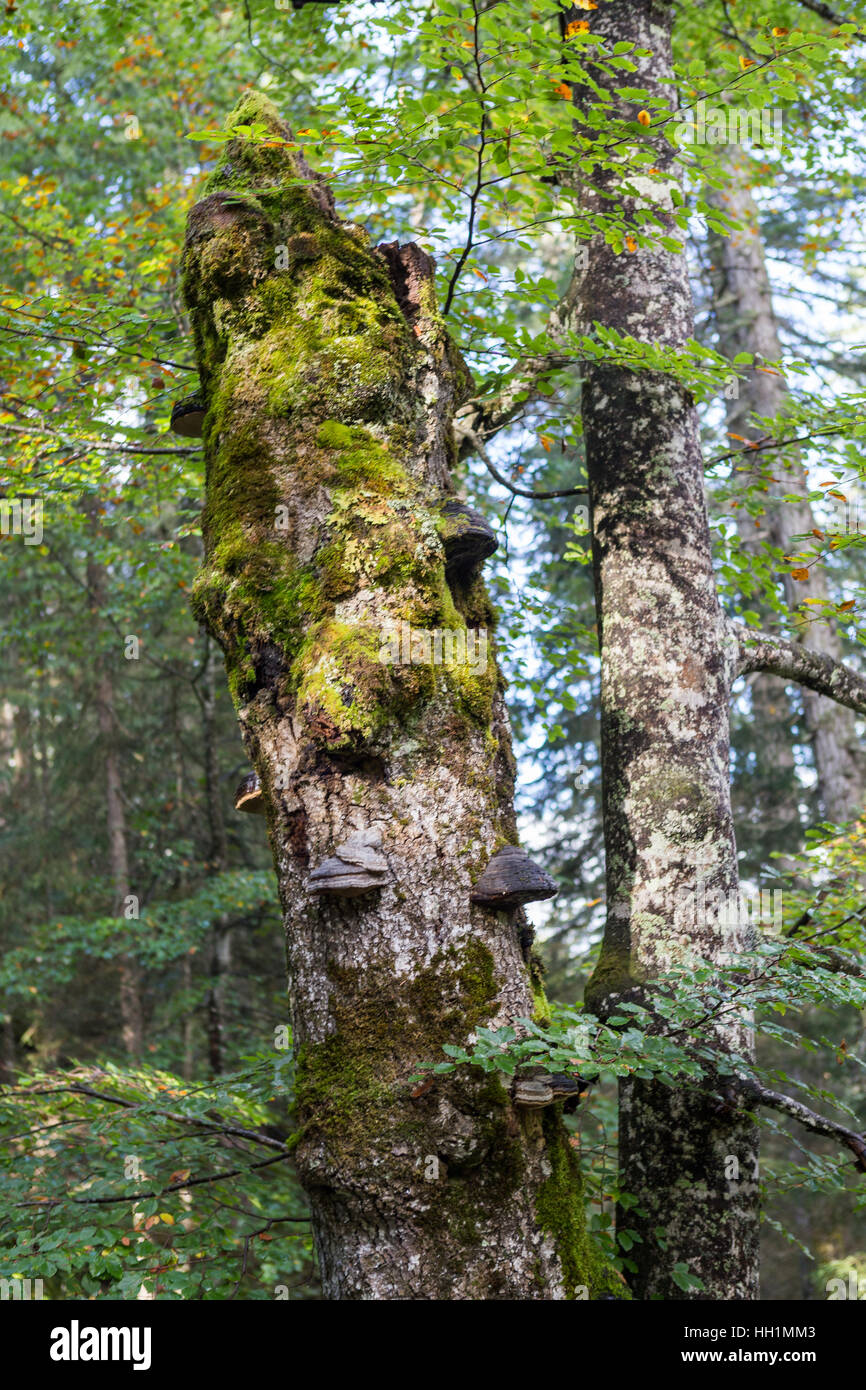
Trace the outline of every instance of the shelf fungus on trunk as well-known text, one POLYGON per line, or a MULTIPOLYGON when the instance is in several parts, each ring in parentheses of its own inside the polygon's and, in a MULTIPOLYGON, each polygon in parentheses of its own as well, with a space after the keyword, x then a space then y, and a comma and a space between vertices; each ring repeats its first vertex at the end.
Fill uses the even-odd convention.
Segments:
POLYGON ((539 1069, 532 1072, 525 1072, 514 1080, 512 1090, 514 1104, 527 1108, 540 1108, 564 1101, 566 1110, 574 1110, 581 1099, 587 1096, 592 1083, 576 1074, 560 1073, 548 1073, 539 1069))
POLYGON ((547 872, 533 862, 521 847, 507 844, 491 858, 478 881, 471 890, 470 901, 481 906, 500 911, 509 911, 529 902, 555 897, 559 890, 555 882, 547 872))
POLYGON ((350 898, 361 896, 383 886, 388 878, 388 864, 381 851, 382 835, 379 827, 354 833, 345 843, 337 847, 334 856, 327 859, 309 875, 307 887, 310 894, 334 897, 350 898))
POLYGON ((195 392, 175 403, 172 409, 170 423, 171 431, 181 436, 193 438, 202 438, 202 430, 205 411, 204 399, 200 392, 195 392))
POLYGON ((493 530, 480 512, 458 499, 448 499, 442 507, 440 531, 445 557, 446 578, 472 578, 480 569, 484 561, 498 549, 498 540, 493 530))
POLYGON ((259 777, 255 771, 250 771, 240 782, 236 788, 234 804, 236 810, 256 814, 265 814, 264 798, 259 777))

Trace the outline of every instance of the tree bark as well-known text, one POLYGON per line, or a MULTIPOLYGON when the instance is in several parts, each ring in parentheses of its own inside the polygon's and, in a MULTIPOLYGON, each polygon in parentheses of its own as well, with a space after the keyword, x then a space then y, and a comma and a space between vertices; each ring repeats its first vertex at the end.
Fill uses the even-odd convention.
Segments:
POLYGON ((209 837, 208 859, 213 873, 224 872, 228 858, 225 821, 220 781, 216 717, 216 686, 215 651, 213 642, 207 637, 200 701, 202 710, 205 783, 209 837))
MULTIPOLYGON (((712 270, 720 352, 732 358, 740 352, 753 352, 758 364, 745 370, 737 398, 725 400, 729 432, 747 439, 759 437, 753 418, 784 415, 788 394, 784 376, 764 365, 780 361, 782 353, 756 207, 748 182, 748 161, 743 152, 729 147, 726 162, 730 177, 726 189, 710 192, 708 197, 742 227, 730 236, 711 233, 712 270)), ((805 724, 810 736, 824 815, 839 823, 858 815, 863 805, 864 770, 863 757, 851 712, 811 690, 802 691, 805 724)), ((817 526, 808 498, 809 486, 806 470, 796 453, 764 457, 752 470, 755 482, 764 481, 769 499, 764 536, 749 517, 741 517, 740 533, 753 553, 767 540, 788 556, 804 544, 793 537, 809 536, 817 526), (797 503, 781 503, 781 495, 798 495, 797 503)), ((792 580, 789 565, 783 573, 785 599, 793 612, 809 597, 824 602, 829 598, 825 575, 820 563, 811 564, 807 580, 792 580)), ((836 627, 823 621, 810 625, 798 617, 799 639, 836 662, 842 659, 842 645, 836 627)), ((775 706, 782 715, 788 697, 770 677, 760 675, 753 688, 753 699, 768 715, 775 706)), ((750 461, 745 452, 738 468, 747 469, 750 461)))
MULTIPOLYGON (((225 869, 227 861, 227 844, 220 783, 216 731, 215 645, 208 636, 202 683, 201 705, 202 709, 206 796, 209 833, 209 862, 212 873, 220 873, 225 869)), ((227 982, 231 964, 232 928, 230 919, 219 919, 213 925, 210 932, 210 984, 206 998, 208 1062, 211 1076, 219 1075, 224 1071, 226 1026, 225 1013, 227 982)))
MULTIPOLYGON (((719 605, 712 567, 697 413, 691 395, 672 376, 585 364, 583 406, 601 655, 602 755, 608 913, 602 955, 586 991, 589 1006, 606 1013, 629 991, 651 991, 653 981, 696 953, 716 963, 747 944, 745 933, 696 911, 687 919, 677 907, 704 892, 737 893, 738 877, 729 783, 729 702, 736 648, 719 605)), ((620 1187, 639 1199, 639 1208, 622 1213, 623 1223, 643 1237, 630 1253, 638 1268, 630 1281, 636 1297, 745 1299, 757 1297, 757 1133, 751 1117, 725 1108, 707 1091, 629 1080, 621 1090, 620 1187), (704 1285, 698 1293, 683 1293, 672 1276, 675 1264, 684 1264, 704 1285), (736 1158, 741 1180, 726 1180, 736 1158), (664 1251, 655 1237, 659 1227, 666 1231, 664 1251)), ((588 262, 573 286, 574 328, 587 333, 596 322, 645 341, 681 348, 693 334, 693 311, 685 255, 654 247, 618 252, 598 235, 587 244, 588 262)), ((674 88, 671 51, 672 7, 654 0, 600 6, 592 21, 593 33, 649 51, 630 81, 666 102, 674 88)), ((638 195, 623 195, 621 169, 598 166, 580 192, 583 210, 606 214, 617 207, 637 238, 642 205, 670 214, 676 178, 672 148, 663 139, 654 141, 655 176, 630 177, 638 195)), ((748 1053, 748 1020, 716 1030, 717 1046, 748 1053)), ((621 77, 599 75, 617 109, 624 107, 613 91, 621 77)), ((593 97, 575 90, 577 107, 593 97)), ((577 7, 565 19, 580 19, 577 7)))
MULTIPOLYGON (((126 931, 125 908, 130 889, 126 830, 119 756, 117 748, 114 691, 111 675, 101 652, 97 658, 95 704, 103 758, 109 867, 112 886, 112 914, 120 918, 126 931)), ((143 1022, 140 992, 140 974, 135 958, 124 952, 117 957, 119 977, 119 999, 124 1047, 130 1056, 139 1057, 143 1047, 143 1022)), ((104 569, 92 556, 87 563, 87 581, 92 609, 98 617, 106 602, 106 578, 104 569)))
POLYGON ((512 754, 496 661, 381 661, 383 635, 401 621, 419 632, 493 630, 491 607, 479 578, 445 574, 441 504, 452 492, 453 410, 469 391, 469 378, 436 313, 430 260, 414 246, 371 249, 362 230, 339 222, 328 190, 282 142, 291 136, 268 101, 248 93, 229 123, 264 121, 273 145, 232 140, 188 222, 183 275, 206 400, 205 562, 193 593, 196 613, 222 645, 245 744, 261 779, 285 922, 297 1064, 298 1171, 309 1197, 326 1296, 353 1299, 559 1299, 606 1281, 587 1249, 577 1168, 557 1107, 540 1117, 518 1111, 498 1078, 459 1074, 419 1088, 412 1073, 482 1025, 496 1026, 533 1013, 532 979, 520 945, 521 912, 496 912, 470 903, 470 888, 495 850, 515 839, 512 754), (328 899, 311 894, 308 875, 356 831, 381 831, 387 881, 361 897, 328 899))

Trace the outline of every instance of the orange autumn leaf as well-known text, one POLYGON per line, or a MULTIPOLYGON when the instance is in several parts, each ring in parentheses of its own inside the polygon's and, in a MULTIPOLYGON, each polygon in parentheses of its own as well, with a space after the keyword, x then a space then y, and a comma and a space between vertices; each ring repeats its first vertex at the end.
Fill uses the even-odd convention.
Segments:
POLYGON ((551 447, 553 442, 551 437, 547 435, 540 435, 539 439, 546 452, 550 452, 551 447))
POLYGON ((744 71, 754 65, 754 61, 740 54, 739 59, 739 64, 742 70, 744 71))
POLYGON ((824 533, 817 528, 813 528, 811 532, 812 535, 821 540, 825 539, 824 538, 824 533))
POLYGON ((791 571, 791 578, 802 582, 808 580, 810 576, 808 568, 799 568, 791 571))
POLYGON ((637 244, 633 238, 630 235, 625 237, 625 243, 627 248, 630 252, 634 252, 637 248, 637 244))
POLYGON ((572 95, 572 89, 567 83, 560 83, 555 86, 556 93, 565 99, 571 99, 572 95))
POLYGON ((850 600, 838 605, 836 611, 843 612, 849 611, 856 606, 856 600, 850 600))
POLYGON ((588 11, 597 9, 598 7, 594 0, 574 0, 575 6, 576 8, 588 11))
POLYGON ((585 21, 572 21, 567 25, 565 35, 567 39, 574 34, 580 32, 588 32, 590 28, 589 23, 585 21))
POLYGON ((641 110, 638 114, 637 119, 645 128, 651 124, 651 115, 645 110, 641 110))
POLYGON ((778 26, 772 28, 772 35, 775 37, 781 37, 786 36, 790 31, 786 28, 778 26))

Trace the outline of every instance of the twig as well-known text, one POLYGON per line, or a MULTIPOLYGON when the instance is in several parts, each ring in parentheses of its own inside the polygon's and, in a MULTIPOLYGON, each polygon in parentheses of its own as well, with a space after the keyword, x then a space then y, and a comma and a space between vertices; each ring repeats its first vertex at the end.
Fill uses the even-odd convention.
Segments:
POLYGON ((465 424, 455 422, 455 428, 458 434, 466 437, 472 443, 473 447, 495 480, 508 489, 514 494, 532 499, 543 500, 586 494, 589 489, 585 487, 555 490, 534 491, 520 487, 514 484, 501 473, 492 462, 479 436, 465 424))

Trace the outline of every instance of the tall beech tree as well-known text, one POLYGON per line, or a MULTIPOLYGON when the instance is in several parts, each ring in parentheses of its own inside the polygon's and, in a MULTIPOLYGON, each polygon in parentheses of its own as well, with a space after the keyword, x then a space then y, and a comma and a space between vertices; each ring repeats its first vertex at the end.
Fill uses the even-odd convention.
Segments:
POLYGON ((471 386, 436 309, 430 259, 414 245, 372 249, 363 230, 339 221, 327 187, 312 174, 268 100, 249 94, 230 117, 229 128, 262 122, 269 140, 231 139, 188 220, 183 276, 206 403, 205 563, 194 590, 195 610, 222 646, 245 743, 262 783, 286 926, 291 1003, 297 1045, 298 1170, 310 1199, 325 1292, 339 1298, 558 1298, 609 1280, 587 1251, 576 1159, 557 1111, 519 1113, 500 1083, 467 1076, 418 1088, 412 1070, 481 1026, 547 1009, 524 944, 522 914, 473 905, 469 892, 495 851, 516 840, 510 738, 496 662, 383 663, 383 636, 402 623, 421 630, 493 630, 493 615, 476 565, 446 572, 443 542, 458 523, 443 515, 455 453, 452 418, 471 386), (310 872, 359 831, 380 832, 387 881, 361 897, 332 899, 310 893, 310 872))
MULTIPOLYGON (((745 670, 773 670, 805 685, 862 711, 864 685, 852 676, 858 692, 833 691, 834 665, 825 654, 796 654, 795 645, 767 638, 758 646, 722 613, 713 574, 697 411, 690 391, 670 375, 603 365, 583 366, 583 406, 602 668, 602 759, 608 907, 601 959, 587 989, 588 1004, 604 1015, 625 998, 650 997, 652 981, 691 956, 722 964, 750 944, 746 928, 733 916, 701 911, 699 904, 739 893, 729 780, 729 704, 733 682, 745 670), (690 918, 677 908, 690 900, 696 905, 690 918)), ((673 1090, 659 1083, 628 1080, 621 1086, 620 1183, 640 1205, 627 1219, 643 1238, 631 1255, 638 1267, 631 1284, 638 1297, 681 1297, 672 1270, 681 1262, 702 1282, 701 1298, 748 1298, 757 1296, 757 1130, 747 1097, 713 1086, 673 1090), (668 1258, 660 1260, 654 1232, 665 1229, 668 1258)), ((647 177, 624 178, 609 158, 577 187, 584 211, 619 210, 629 234, 629 256, 599 235, 591 240, 566 301, 578 332, 601 326, 649 343, 682 350, 694 336, 692 298, 684 252, 639 244, 647 207, 674 232, 673 211, 682 203, 675 148, 663 135, 653 139, 654 163, 647 177)), ((651 0, 602 6, 592 27, 611 44, 632 42, 643 107, 664 106, 674 85, 672 54, 673 6, 651 0)), ((637 106, 623 102, 616 74, 574 94, 576 109, 595 100, 621 117, 639 117, 637 106)), ((748 1017, 716 1024, 716 1047, 749 1056, 748 1017)), ((580 22, 580 6, 566 11, 565 24, 580 22)))

